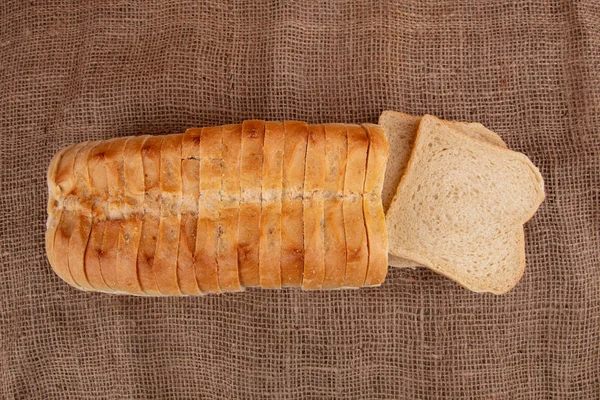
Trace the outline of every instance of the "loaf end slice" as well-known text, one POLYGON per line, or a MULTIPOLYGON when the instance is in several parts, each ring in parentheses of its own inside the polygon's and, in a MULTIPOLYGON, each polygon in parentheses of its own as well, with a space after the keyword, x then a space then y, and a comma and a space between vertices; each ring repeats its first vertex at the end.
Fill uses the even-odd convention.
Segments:
POLYGON ((58 254, 55 248, 55 239, 61 218, 63 205, 61 204, 62 198, 61 190, 57 183, 56 179, 60 162, 69 163, 68 159, 63 160, 66 153, 72 151, 73 146, 68 146, 57 152, 50 162, 47 172, 48 194, 48 204, 47 209, 48 213, 47 228, 45 236, 45 246, 48 259, 52 268, 57 275, 66 282, 75 287, 78 287, 71 275, 68 265, 65 270, 64 260, 60 260, 64 255, 58 254))
POLYGON ((81 205, 78 205, 76 200, 79 189, 77 179, 75 175, 75 165, 77 160, 81 158, 81 154, 85 152, 88 142, 84 142, 75 146, 69 151, 64 156, 59 163, 56 180, 59 189, 62 206, 62 211, 60 214, 60 220, 55 237, 55 251, 59 256, 56 260, 59 269, 68 268, 70 276, 77 287, 82 290, 91 290, 90 285, 75 264, 70 263, 75 260, 77 249, 70 244, 78 239, 79 233, 79 217, 83 211, 81 205))

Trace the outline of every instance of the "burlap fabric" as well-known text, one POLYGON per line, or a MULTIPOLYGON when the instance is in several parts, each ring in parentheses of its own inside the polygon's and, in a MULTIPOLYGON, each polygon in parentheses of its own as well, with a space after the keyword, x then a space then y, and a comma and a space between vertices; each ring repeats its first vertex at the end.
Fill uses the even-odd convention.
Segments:
POLYGON ((597 2, 409 0, 401 3, 313 2, 255 4, 251 1, 198 3, 159 0, 151 1, 11 1, 0 4, 0 122, 1 126, 0 259, 0 397, 8 399, 144 399, 159 398, 258 399, 359 398, 588 399, 600 397, 600 8, 597 2), (520 284, 505 296, 473 294, 428 271, 392 270, 382 288, 311 293, 294 290, 248 290, 244 293, 200 298, 139 298, 84 293, 71 288, 52 273, 44 251, 47 164, 54 152, 70 143, 117 136, 181 132, 187 127, 238 122, 248 118, 299 119, 311 122, 375 122, 384 108, 484 123, 500 134, 510 147, 525 153, 538 165, 546 180, 547 199, 526 229, 528 266, 520 284))

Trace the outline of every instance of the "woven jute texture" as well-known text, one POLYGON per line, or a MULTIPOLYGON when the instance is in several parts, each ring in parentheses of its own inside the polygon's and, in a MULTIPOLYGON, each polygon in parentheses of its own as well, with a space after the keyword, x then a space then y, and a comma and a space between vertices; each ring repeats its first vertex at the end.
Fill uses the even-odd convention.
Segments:
POLYGON ((0 399, 261 399, 467 398, 472 399, 596 399, 600 397, 600 11, 597 1, 521 1, 409 0, 401 2, 253 2, 97 1, 3 1, 0 7, 0 399), (391 270, 381 288, 324 292, 249 290, 243 293, 193 298, 140 298, 81 292, 69 287, 52 272, 45 255, 46 169, 52 155, 68 143, 119 136, 183 132, 184 128, 239 122, 245 119, 297 119, 312 122, 375 122, 384 108, 483 123, 500 134, 510 147, 528 155, 545 176, 547 199, 526 227, 527 267, 521 283, 507 295, 474 294, 427 270, 391 270))

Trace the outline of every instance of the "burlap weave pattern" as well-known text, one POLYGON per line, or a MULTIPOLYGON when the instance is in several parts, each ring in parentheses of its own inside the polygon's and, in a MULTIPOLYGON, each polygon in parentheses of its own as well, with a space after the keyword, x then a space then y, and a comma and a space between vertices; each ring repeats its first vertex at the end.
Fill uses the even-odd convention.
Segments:
POLYGON ((305 399, 446 398, 499 399, 600 398, 600 7, 596 1, 465 1, 409 0, 401 2, 237 2, 115 1, 3 1, 0 13, 0 398, 13 399, 192 399, 305 399), (244 293, 198 298, 139 298, 83 293, 69 287, 52 273, 44 251, 47 164, 54 153, 68 143, 127 135, 183 132, 184 128, 238 122, 248 118, 304 120, 310 122, 375 122, 384 108, 480 122, 499 133, 511 148, 527 153, 546 178, 547 199, 526 229, 528 266, 520 284, 505 296, 473 294, 428 271, 391 270, 382 288, 323 292, 248 290, 244 293))

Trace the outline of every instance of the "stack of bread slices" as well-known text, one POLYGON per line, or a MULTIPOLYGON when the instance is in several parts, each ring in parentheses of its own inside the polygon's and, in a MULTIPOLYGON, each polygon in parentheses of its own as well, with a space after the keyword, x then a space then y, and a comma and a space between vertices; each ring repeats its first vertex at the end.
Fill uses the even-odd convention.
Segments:
POLYGON ((419 117, 393 111, 384 111, 379 120, 389 139, 391 151, 382 196, 389 238, 390 265, 397 267, 425 266, 476 292, 506 293, 518 283, 525 269, 525 246, 523 224, 531 218, 544 199, 544 187, 542 178, 538 170, 525 155, 508 149, 500 137, 480 124, 442 120, 430 115, 419 117))

